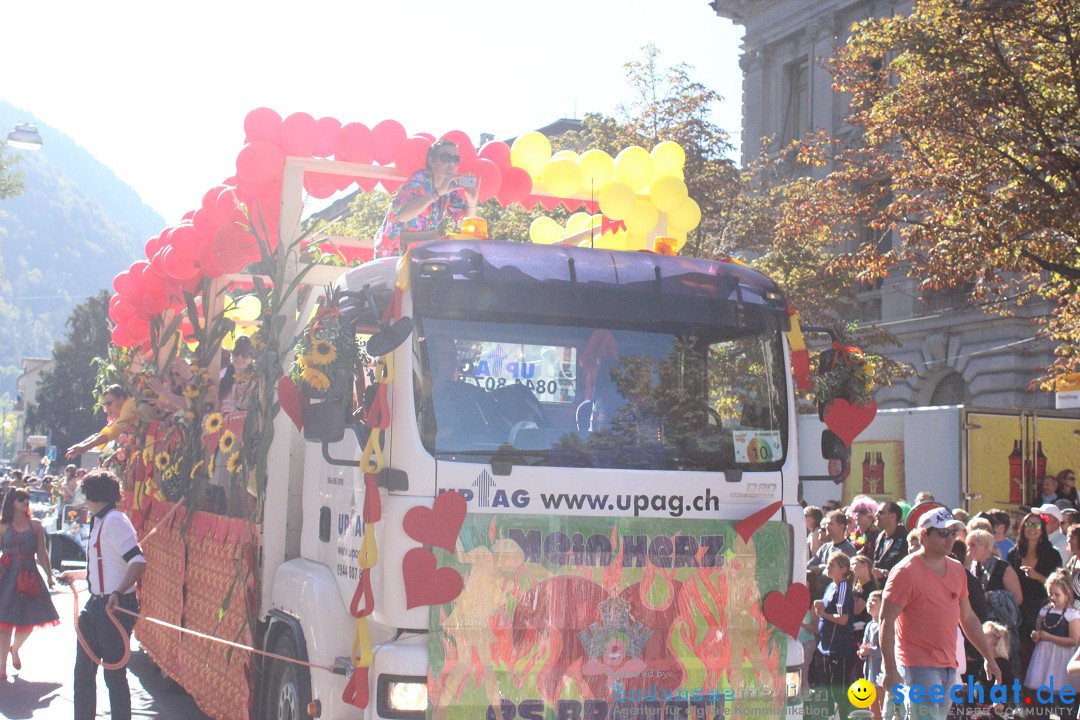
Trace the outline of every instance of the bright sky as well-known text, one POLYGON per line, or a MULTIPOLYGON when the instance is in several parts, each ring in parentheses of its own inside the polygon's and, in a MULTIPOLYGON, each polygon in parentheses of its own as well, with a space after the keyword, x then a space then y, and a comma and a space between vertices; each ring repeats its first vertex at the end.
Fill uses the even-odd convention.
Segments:
POLYGON ((461 129, 476 142, 483 131, 510 138, 563 117, 581 117, 587 112, 614 113, 617 104, 631 99, 622 64, 643 57, 640 48, 649 42, 659 47, 664 68, 682 61, 695 66, 691 76, 726 97, 712 118, 738 142, 741 113, 741 76, 738 60, 742 29, 717 16, 705 0, 551 0, 540 3, 487 0, 376 2, 369 0, 308 0, 304 2, 195 0, 170 4, 123 0, 98 3, 59 1, 36 7, 32 24, 7 29, 0 44, 0 97, 32 113, 74 139, 117 173, 171 224, 200 203, 203 192, 233 173, 235 157, 243 144, 243 117, 254 107, 268 106, 284 116, 297 111, 371 125, 389 117, 402 123, 409 134, 461 129))

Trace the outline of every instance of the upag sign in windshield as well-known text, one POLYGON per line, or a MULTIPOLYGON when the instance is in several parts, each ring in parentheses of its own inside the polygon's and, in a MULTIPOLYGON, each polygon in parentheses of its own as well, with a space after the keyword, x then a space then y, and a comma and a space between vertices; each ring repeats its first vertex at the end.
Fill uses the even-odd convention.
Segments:
POLYGON ((768 706, 782 714, 785 636, 763 618, 760 605, 766 592, 783 589, 787 581, 788 538, 783 523, 765 523, 747 543, 736 535, 733 522, 706 520, 665 521, 647 518, 596 519, 468 514, 455 554, 441 551, 440 564, 456 568, 464 578, 464 590, 453 603, 433 607, 431 616, 429 698, 432 717, 449 719, 540 720, 550 717, 590 720, 657 717, 656 708, 674 704, 686 718, 719 718, 737 709, 768 706))

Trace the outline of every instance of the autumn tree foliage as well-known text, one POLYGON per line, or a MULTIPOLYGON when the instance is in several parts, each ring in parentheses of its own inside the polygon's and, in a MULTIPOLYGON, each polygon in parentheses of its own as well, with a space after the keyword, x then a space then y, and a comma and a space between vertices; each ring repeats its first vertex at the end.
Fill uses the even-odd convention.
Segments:
POLYGON ((833 61, 835 90, 851 95, 850 124, 859 130, 861 144, 834 157, 834 171, 819 188, 862 218, 878 237, 891 230, 899 240, 884 253, 874 242, 865 242, 851 260, 863 277, 878 276, 902 266, 927 289, 960 287, 969 290, 972 300, 1003 310, 1010 305, 994 298, 1043 298, 1052 309, 1040 331, 1055 342, 1056 361, 1043 386, 1050 390, 1053 376, 1080 369, 1080 57, 1080 0, 917 0, 912 14, 869 20, 857 25, 848 43, 833 61))

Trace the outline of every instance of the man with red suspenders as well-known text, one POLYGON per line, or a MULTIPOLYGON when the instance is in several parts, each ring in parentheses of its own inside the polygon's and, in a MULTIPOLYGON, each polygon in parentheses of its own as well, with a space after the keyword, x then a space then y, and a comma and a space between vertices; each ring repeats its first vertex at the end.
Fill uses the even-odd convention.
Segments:
MULTIPOLYGON (((82 487, 92 517, 86 571, 67 571, 60 577, 61 582, 68 583, 75 579, 87 579, 90 595, 79 617, 78 629, 94 654, 107 663, 115 663, 123 658, 136 618, 125 613, 115 613, 125 630, 119 633, 107 614, 107 609, 120 608, 136 613, 140 610, 134 588, 145 569, 145 560, 138 544, 136 532, 128 517, 115 507, 121 499, 121 485, 113 473, 104 469, 95 469, 84 477, 82 487)), ((74 679, 74 720, 92 720, 96 715, 96 676, 97 666, 81 645, 77 643, 74 679)), ((108 690, 113 720, 131 720, 131 704, 126 665, 117 669, 103 671, 108 690)))

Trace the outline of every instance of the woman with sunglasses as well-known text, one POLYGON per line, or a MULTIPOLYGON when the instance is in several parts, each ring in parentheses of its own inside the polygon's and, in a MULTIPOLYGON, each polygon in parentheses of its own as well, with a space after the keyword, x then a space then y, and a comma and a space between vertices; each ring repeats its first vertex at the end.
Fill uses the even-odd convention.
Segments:
POLYGON ((1040 609, 1046 604, 1048 596, 1044 585, 1047 577, 1055 570, 1062 567, 1062 557, 1049 541, 1044 518, 1036 513, 1028 513, 1022 521, 1017 544, 1009 553, 1007 559, 1019 577, 1022 595, 1021 610, 1021 623, 1019 629, 1021 664, 1025 670, 1035 647, 1030 634, 1035 628, 1040 609))
POLYGON ((463 217, 476 215, 479 188, 459 186, 457 170, 461 159, 455 144, 449 140, 439 140, 429 148, 424 169, 417 171, 395 194, 383 222, 375 236, 375 258, 402 254, 410 242, 435 239, 440 224, 449 217, 457 224, 463 217))
POLYGON ((55 586, 45 542, 45 535, 42 525, 31 516, 29 491, 17 487, 7 493, 0 511, 0 540, 2 547, 0 558, 0 681, 7 679, 7 661, 10 654, 14 670, 21 670, 20 649, 35 628, 59 624, 59 618, 48 591, 55 586), (48 581, 48 588, 35 567, 35 559, 44 571, 48 581), (21 573, 24 581, 18 580, 21 573))
POLYGON ((102 395, 102 404, 108 418, 108 424, 100 431, 68 449, 65 457, 70 460, 94 448, 116 439, 125 431, 132 427, 137 421, 137 408, 135 400, 122 386, 114 384, 108 387, 102 395))

